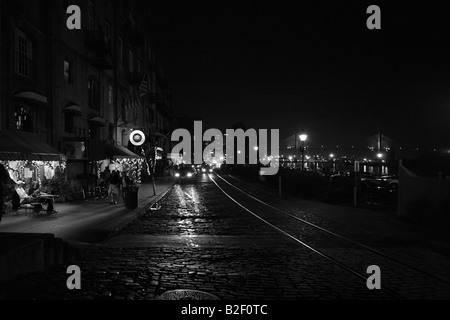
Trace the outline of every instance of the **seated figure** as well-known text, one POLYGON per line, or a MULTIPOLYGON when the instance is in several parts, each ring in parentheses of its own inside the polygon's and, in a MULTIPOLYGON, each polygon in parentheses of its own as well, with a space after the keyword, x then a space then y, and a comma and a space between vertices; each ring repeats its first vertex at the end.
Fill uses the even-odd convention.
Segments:
POLYGON ((12 204, 12 208, 15 212, 22 204, 39 203, 43 203, 47 204, 47 213, 53 213, 53 204, 51 199, 45 198, 40 197, 40 192, 39 188, 35 189, 37 185, 34 185, 32 191, 31 195, 26 192, 23 187, 23 183, 20 182, 16 184, 15 190, 15 194, 13 198, 12 204))

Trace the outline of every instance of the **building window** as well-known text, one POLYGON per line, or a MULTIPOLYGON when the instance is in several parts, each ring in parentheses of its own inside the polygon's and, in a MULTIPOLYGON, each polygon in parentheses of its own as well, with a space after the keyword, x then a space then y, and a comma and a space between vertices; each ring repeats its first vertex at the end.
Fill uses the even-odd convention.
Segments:
POLYGON ((134 58, 133 51, 131 50, 129 50, 129 71, 132 72, 134 71, 134 58))
POLYGON ((33 45, 30 39, 20 30, 16 29, 15 36, 15 72, 19 75, 31 79, 32 75, 33 61, 33 45))
POLYGON ((67 58, 64 61, 64 80, 68 83, 72 83, 73 78, 72 77, 72 64, 71 59, 67 58))
POLYGON ((123 42, 122 38, 118 38, 118 44, 119 51, 118 53, 119 63, 122 67, 123 63, 123 42))
POLYGON ((65 127, 65 132, 70 133, 74 133, 75 131, 75 115, 69 112, 66 112, 64 115, 65 124, 64 129, 65 127))
POLYGON ((90 79, 88 82, 88 87, 89 103, 89 107, 93 109, 99 110, 100 108, 100 95, 98 82, 94 79, 90 79))
POLYGON ((113 90, 112 86, 109 86, 108 91, 108 100, 109 104, 113 104, 113 90))

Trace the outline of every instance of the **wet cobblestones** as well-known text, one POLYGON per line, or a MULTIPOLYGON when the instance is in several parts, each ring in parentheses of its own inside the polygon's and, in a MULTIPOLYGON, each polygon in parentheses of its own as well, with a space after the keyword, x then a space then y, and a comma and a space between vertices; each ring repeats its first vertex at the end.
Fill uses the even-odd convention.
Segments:
POLYGON ((117 299, 136 300, 153 299, 167 290, 182 289, 194 289, 211 293, 222 299, 270 299, 281 300, 317 298, 326 299, 379 299, 385 297, 377 292, 367 290, 364 283, 355 279, 334 266, 321 264, 315 256, 298 247, 268 250, 264 249, 221 248, 183 249, 172 248, 160 249, 135 248, 125 249, 105 247, 95 251, 85 260, 80 263, 82 274, 82 290, 69 291, 65 286, 66 276, 64 268, 56 268, 38 277, 30 275, 15 280, 15 288, 11 288, 5 298, 48 299, 54 298, 63 299, 117 299), (20 287, 29 288, 24 291, 13 291, 20 287), (298 258, 283 259, 289 256, 298 258))
MULTIPOLYGON (((183 289, 195 289, 213 294, 223 300, 249 299, 254 300, 345 299, 392 299, 384 290, 368 290, 364 279, 360 279, 283 236, 233 203, 210 182, 204 181, 195 185, 177 185, 159 202, 160 210, 149 210, 108 243, 88 251, 77 263, 82 271, 81 290, 68 290, 66 286, 67 275, 65 268, 57 267, 38 274, 22 276, 0 286, 0 299, 47 299, 152 300, 168 290, 183 289), (151 242, 159 236, 190 239, 199 236, 214 239, 214 243, 187 241, 183 243, 174 242, 163 247, 151 242), (128 237, 141 240, 135 246, 131 245, 128 237), (227 242, 230 236, 234 242, 227 242)), ((427 288, 417 291, 414 286, 404 285, 416 281, 413 277, 400 277, 393 272, 387 275, 394 286, 399 287, 405 298, 433 299, 442 297, 429 294, 433 288, 427 288)), ((363 256, 332 242, 321 248, 346 260, 364 260, 363 256)), ((320 238, 315 232, 307 228, 296 231, 303 236, 320 238)), ((360 266, 360 271, 363 275, 366 270, 360 266)))
POLYGON ((188 235, 203 234, 208 235, 238 235, 267 234, 275 234, 277 232, 268 228, 261 229, 264 224, 241 210, 224 195, 217 190, 213 184, 209 183, 200 183, 197 185, 176 185, 166 197, 161 205, 160 210, 154 211, 149 211, 141 217, 138 223, 134 223, 123 231, 124 233, 133 234, 147 234, 160 235, 165 234, 188 235))

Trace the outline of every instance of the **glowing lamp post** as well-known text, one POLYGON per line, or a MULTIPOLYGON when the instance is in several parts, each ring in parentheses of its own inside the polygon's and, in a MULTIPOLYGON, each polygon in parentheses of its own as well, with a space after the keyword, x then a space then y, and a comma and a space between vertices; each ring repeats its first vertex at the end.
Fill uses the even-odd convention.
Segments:
POLYGON ((302 159, 302 172, 304 169, 304 156, 305 146, 305 142, 307 139, 307 134, 303 133, 299 135, 300 140, 302 143, 301 149, 302 159))

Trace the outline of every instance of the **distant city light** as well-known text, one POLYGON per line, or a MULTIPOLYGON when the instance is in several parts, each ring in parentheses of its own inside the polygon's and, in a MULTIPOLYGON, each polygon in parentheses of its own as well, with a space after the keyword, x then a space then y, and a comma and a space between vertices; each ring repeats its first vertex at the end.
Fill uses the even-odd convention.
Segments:
POLYGON ((334 154, 332 154, 328 155, 332 158, 334 157, 334 154))
POLYGON ((383 154, 382 153, 378 153, 377 156, 378 158, 382 158, 383 156, 383 154))

